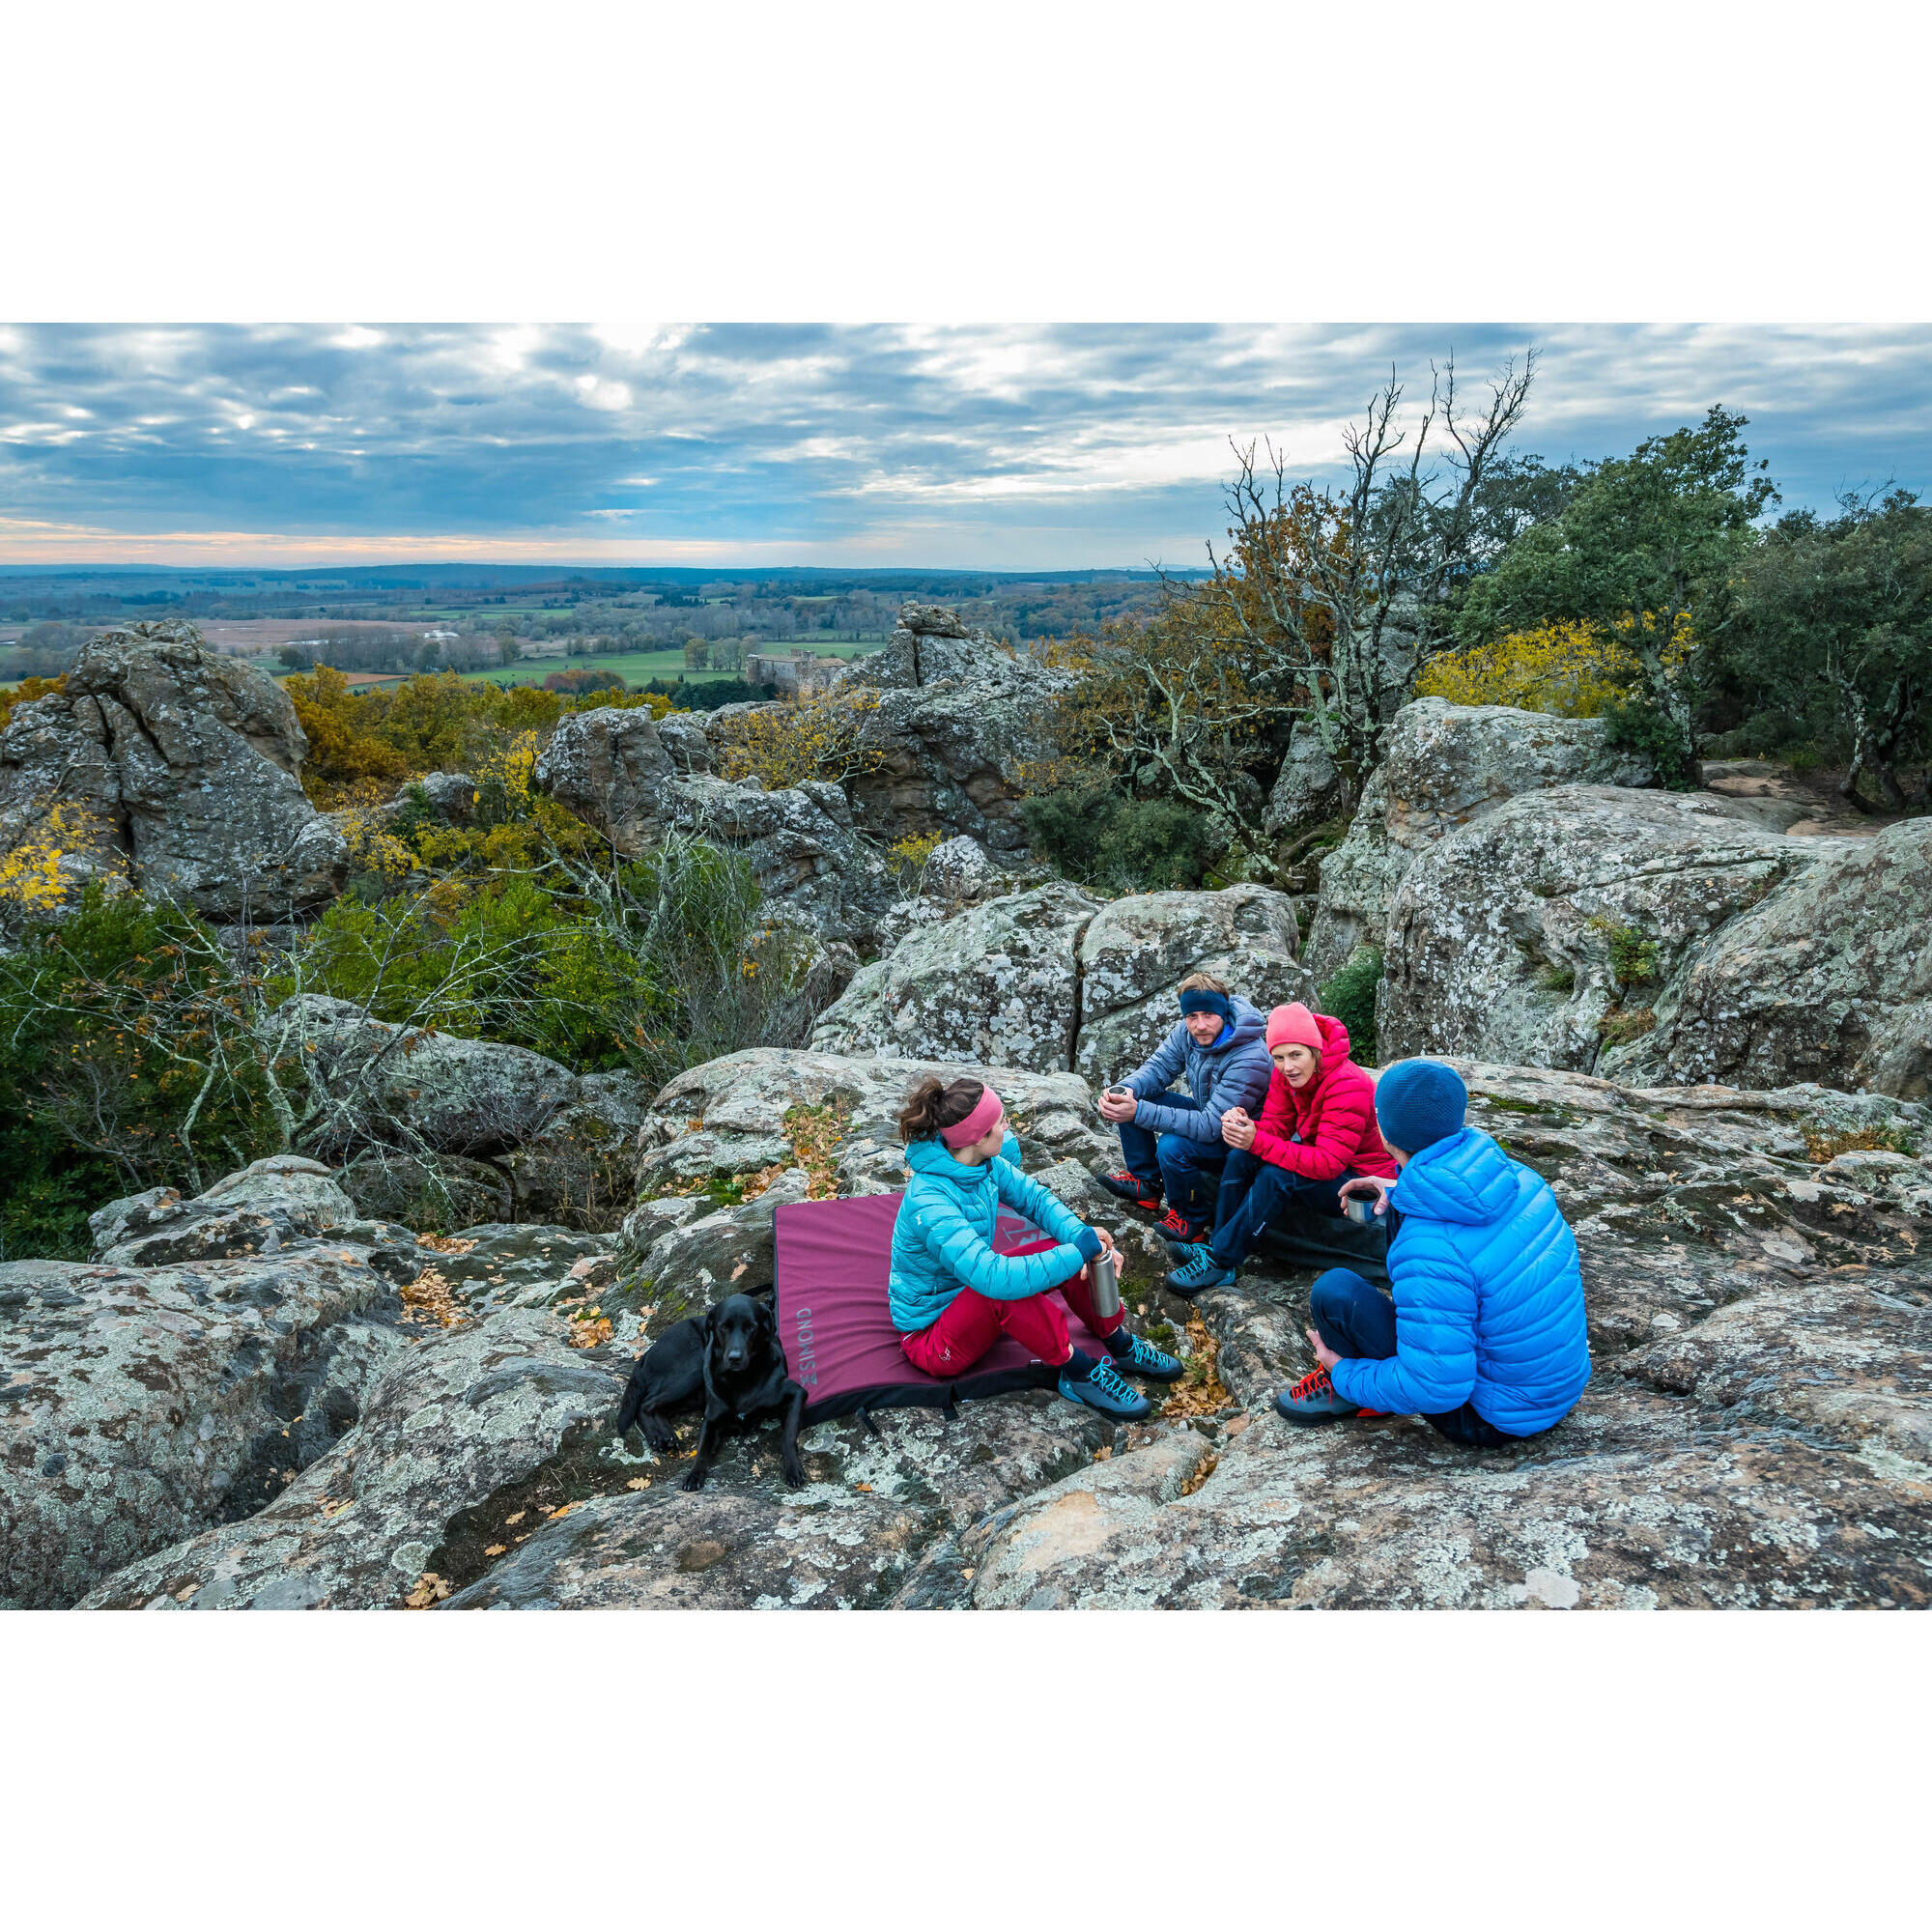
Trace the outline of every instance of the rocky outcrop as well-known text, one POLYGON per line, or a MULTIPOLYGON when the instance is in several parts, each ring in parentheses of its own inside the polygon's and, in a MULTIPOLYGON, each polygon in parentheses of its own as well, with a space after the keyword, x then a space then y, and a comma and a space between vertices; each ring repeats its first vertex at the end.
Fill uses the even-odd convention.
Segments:
POLYGON ((1212 972, 1262 1008, 1311 993, 1313 982, 1295 961, 1296 929, 1290 898, 1248 884, 1214 892, 1151 894, 1103 903, 1072 884, 1061 882, 985 901, 938 923, 917 926, 887 956, 860 970, 839 1000, 820 1015, 812 1045, 825 1052, 987 1062, 1046 1070, 1071 1067, 1091 1077, 1136 1064, 1177 1021, 1173 986, 1193 971, 1212 972))
POLYGON ((215 1183, 199 1196, 185 1200, 175 1188, 159 1187, 109 1203, 89 1216, 97 1260, 117 1266, 160 1266, 208 1258, 277 1253, 357 1223, 364 1219, 325 1164, 300 1156, 284 1154, 262 1159, 215 1183))
POLYGON ((156 1268, 31 1261, 0 1264, 0 1606, 34 1607, 69 1605, 111 1570, 275 1495, 353 1423, 377 1374, 404 1346, 396 1287, 370 1264, 369 1250, 345 1240, 334 1252, 213 1259, 156 1268))
MULTIPOLYGON (((606 1243, 531 1228, 468 1230, 440 1258, 469 1321, 397 1351, 366 1386, 357 1420, 255 1514, 137 1559, 86 1600, 130 1607, 411 1605, 442 1607, 1286 1606, 1614 1607, 1923 1605, 1932 1548, 1932 1107, 1823 1089, 1627 1088, 1582 1074, 1461 1062, 1476 1122, 1549 1179, 1578 1236, 1595 1375, 1576 1411, 1546 1437, 1504 1452, 1455 1451, 1412 1417, 1297 1432, 1271 1413, 1274 1389, 1308 1366, 1305 1272, 1262 1265, 1187 1312, 1162 1297, 1153 1261, 1132 1257, 1122 1289, 1139 1321, 1191 1360, 1211 1349, 1216 1378, 1182 1383, 1183 1412, 1119 1429, 1042 1391, 964 1406, 956 1421, 915 1410, 819 1425, 803 1435, 807 1487, 783 1489, 770 1428, 730 1440, 701 1493, 676 1485, 696 1429, 662 1456, 611 1438, 608 1424, 633 1351, 683 1310, 685 1297, 626 1285, 606 1243), (613 1340, 572 1350, 570 1315, 618 1315, 613 1340)), ((851 1192, 880 1184, 883 1142, 907 1064, 759 1051, 694 1069, 661 1096, 645 1127, 661 1174, 727 1172, 797 1140, 851 1192)), ((1090 1091, 1076 1076, 990 1069, 1013 1105, 1036 1172, 1066 1171, 1041 1134, 1071 1150, 1096 1144, 1090 1091)), ((707 1203, 674 1196, 648 1204, 658 1234, 711 1219, 707 1203)))
POLYGON ((1045 709, 1073 679, 1002 644, 938 607, 907 604, 888 645, 843 671, 835 690, 873 695, 878 702, 863 722, 862 738, 879 759, 877 767, 851 780, 849 787, 859 826, 883 840, 912 836, 971 836, 1002 857, 1025 857, 1028 839, 1017 807, 1028 790, 1024 766, 1045 755, 1045 709))
POLYGON ((1212 974, 1263 1011, 1282 1003, 1314 998, 1314 980, 1297 962, 1297 932, 1293 902, 1287 895, 1256 885, 1238 885, 1216 892, 1170 892, 1131 896, 1109 903, 1089 923, 1079 941, 1080 1020, 1073 1069, 1097 1086, 1108 1075, 1126 1072, 1146 1058, 1179 1021, 1175 987, 1192 973, 1212 974))
POLYGON ((1079 1023, 1078 950, 1082 933, 1100 909, 1100 902, 1070 883, 1057 882, 1029 893, 992 899, 941 925, 915 930, 887 956, 860 970, 839 999, 822 1014, 811 1036, 814 1048, 827 1053, 967 1061, 1045 1070, 1070 1067, 1079 1023))
POLYGON ((1272 840, 1290 842, 1334 815, 1342 809, 1346 788, 1342 773, 1322 744, 1319 729, 1305 720, 1297 720, 1292 729, 1288 747, 1268 799, 1264 830, 1272 840))
POLYGON ((1932 1065, 1932 823, 1905 823, 1870 839, 1792 838, 1765 829, 1733 802, 1714 797, 1566 786, 1516 800, 1431 849, 1409 870, 1390 919, 1379 1011, 1383 1053, 1463 1052, 1662 1084, 1705 1080, 1770 1088, 1804 1080, 1922 1096, 1932 1065))
POLYGON ((172 621, 106 632, 82 647, 59 693, 17 708, 0 738, 0 853, 29 841, 59 846, 61 872, 75 888, 96 877, 180 898, 216 923, 271 922, 332 896, 347 875, 348 848, 339 831, 311 808, 298 781, 307 743, 287 694, 266 672, 208 650, 192 625, 172 621))
POLYGON ((1390 916, 1378 1017, 1385 1059, 1429 1051, 1591 1071, 1607 1037, 1634 1024, 1634 1012, 1670 981, 1692 947, 1806 864, 1819 848, 1742 824, 1723 805, 1695 795, 1567 786, 1512 800, 1420 856, 1408 872, 1390 916))
POLYGON ((635 857, 659 834, 667 816, 663 792, 675 772, 672 759, 660 738, 657 724, 646 709, 599 708, 566 714, 558 722, 532 769, 531 784, 592 825, 621 853, 635 857))
POLYGON ((534 767, 532 783, 594 826, 623 856, 640 856, 671 829, 687 831, 745 857, 770 915, 810 930, 828 943, 870 945, 880 918, 898 895, 878 854, 855 833, 852 808, 838 784, 816 781, 771 791, 755 779, 733 782, 695 768, 689 730, 677 740, 680 755, 675 761, 647 711, 601 708, 568 715, 559 724, 534 767))
POLYGON ((1750 1088, 1808 1079, 1923 1100, 1932 1093, 1932 820, 1921 819, 1889 827, 1871 838, 1814 841, 1816 858, 1754 905, 1748 905, 1692 951, 1654 1000, 1655 1028, 1603 1060, 1620 1079, 1665 1082, 1711 1080, 1750 1088))
POLYGON ((416 1344, 373 1385, 355 1428, 258 1515, 166 1548, 122 1571, 85 1600, 84 1607, 213 1608, 363 1608, 399 1606, 415 1592, 451 1520, 545 1462, 575 1428, 605 1417, 621 1398, 624 1378, 616 1364, 570 1348, 564 1321, 535 1310, 510 1310, 416 1344))
POLYGON ((1347 839, 1321 860, 1320 895, 1304 959, 1319 982, 1332 976, 1359 944, 1381 946, 1397 893, 1416 857, 1450 833, 1522 794, 1566 784, 1648 785, 1655 778, 1648 756, 1608 746, 1605 721, 1565 719, 1500 706, 1464 706, 1424 697, 1403 708, 1390 729, 1384 760, 1366 783, 1347 839))
POLYGON ((372 1018, 352 1002, 304 994, 270 1014, 270 1047, 277 1057, 298 1058, 328 1110, 310 1139, 319 1153, 355 1162, 347 1183, 369 1205, 401 1213, 408 1199, 437 1192, 440 1161, 489 1162, 503 1179, 512 1215, 550 1218, 586 1227, 614 1226, 629 1204, 630 1141, 641 1117, 642 1095, 629 1074, 579 1075, 525 1047, 401 1027, 372 1018), (403 1166, 382 1157, 392 1149, 403 1166))

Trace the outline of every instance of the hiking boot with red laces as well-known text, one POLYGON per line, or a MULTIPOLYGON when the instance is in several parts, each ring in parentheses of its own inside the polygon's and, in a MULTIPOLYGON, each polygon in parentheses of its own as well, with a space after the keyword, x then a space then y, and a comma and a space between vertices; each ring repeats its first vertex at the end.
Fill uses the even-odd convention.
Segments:
POLYGON ((1160 1184, 1146 1182, 1129 1171, 1121 1170, 1098 1177, 1101 1185, 1131 1206, 1150 1211, 1157 1211, 1162 1206, 1164 1191, 1160 1184))
POLYGON ((1178 1208, 1170 1208, 1164 1216, 1155 1226, 1154 1232, 1166 1238, 1171 1244, 1190 1246, 1202 1242, 1208 1233, 1205 1225, 1192 1222, 1178 1208))
POLYGON ((1298 1424, 1312 1424, 1353 1417, 1368 1412, 1342 1398, 1334 1388, 1328 1368, 1319 1366, 1275 1397, 1275 1407, 1284 1417, 1298 1424))

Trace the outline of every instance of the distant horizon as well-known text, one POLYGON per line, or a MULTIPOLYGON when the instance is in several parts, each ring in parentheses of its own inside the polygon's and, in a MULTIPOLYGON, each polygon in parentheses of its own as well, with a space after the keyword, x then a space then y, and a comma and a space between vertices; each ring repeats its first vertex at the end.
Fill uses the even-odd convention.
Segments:
POLYGON ((1540 373, 1512 450, 1556 464, 1616 456, 1723 405, 1750 418, 1747 439, 1791 507, 1828 508, 1843 490, 1932 489, 1932 326, 1399 325, 1321 326, 0 326, 0 568, 34 572, 228 569, 279 573, 475 566, 498 569, 1044 575, 1201 568, 1226 524, 1220 494, 1237 444, 1273 439, 1293 478, 1332 484, 1346 471, 1344 433, 1394 367, 1411 423, 1451 353, 1469 403, 1510 357, 1535 347, 1540 373))

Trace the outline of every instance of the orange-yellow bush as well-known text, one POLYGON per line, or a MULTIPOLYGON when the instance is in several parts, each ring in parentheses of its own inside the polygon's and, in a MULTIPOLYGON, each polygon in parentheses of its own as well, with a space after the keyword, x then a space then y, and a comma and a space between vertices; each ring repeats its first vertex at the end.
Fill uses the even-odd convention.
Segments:
MULTIPOLYGON (((1589 623, 1549 621, 1531 630, 1513 633, 1493 642, 1436 657, 1426 666, 1417 682, 1417 696, 1436 696, 1462 704, 1495 704, 1575 718, 1599 717, 1617 699, 1641 685, 1640 662, 1620 636, 1589 623)), ((1695 643, 1683 624, 1671 649, 1671 669, 1681 666, 1695 643)))

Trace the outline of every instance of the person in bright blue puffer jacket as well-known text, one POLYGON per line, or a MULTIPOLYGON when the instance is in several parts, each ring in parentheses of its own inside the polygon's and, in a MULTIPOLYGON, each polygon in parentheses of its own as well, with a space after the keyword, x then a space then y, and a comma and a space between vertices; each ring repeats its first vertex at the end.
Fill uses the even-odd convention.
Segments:
POLYGON ((1539 1174, 1509 1157, 1491 1136, 1465 1124, 1467 1091, 1456 1070, 1437 1062, 1411 1059, 1386 1069, 1377 1084, 1376 1110, 1381 1136, 1402 1171, 1394 1184, 1369 1177, 1350 1182, 1344 1192, 1373 1196, 1395 1229, 1387 1253, 1392 1298, 1347 1269, 1330 1269, 1313 1284, 1309 1335, 1319 1366, 1277 1398, 1276 1407, 1292 1421, 1313 1423, 1373 1413, 1416 1413, 1452 1440, 1473 1446, 1504 1446, 1551 1429, 1575 1406, 1591 1373, 1577 1243, 1551 1190, 1539 1174))

